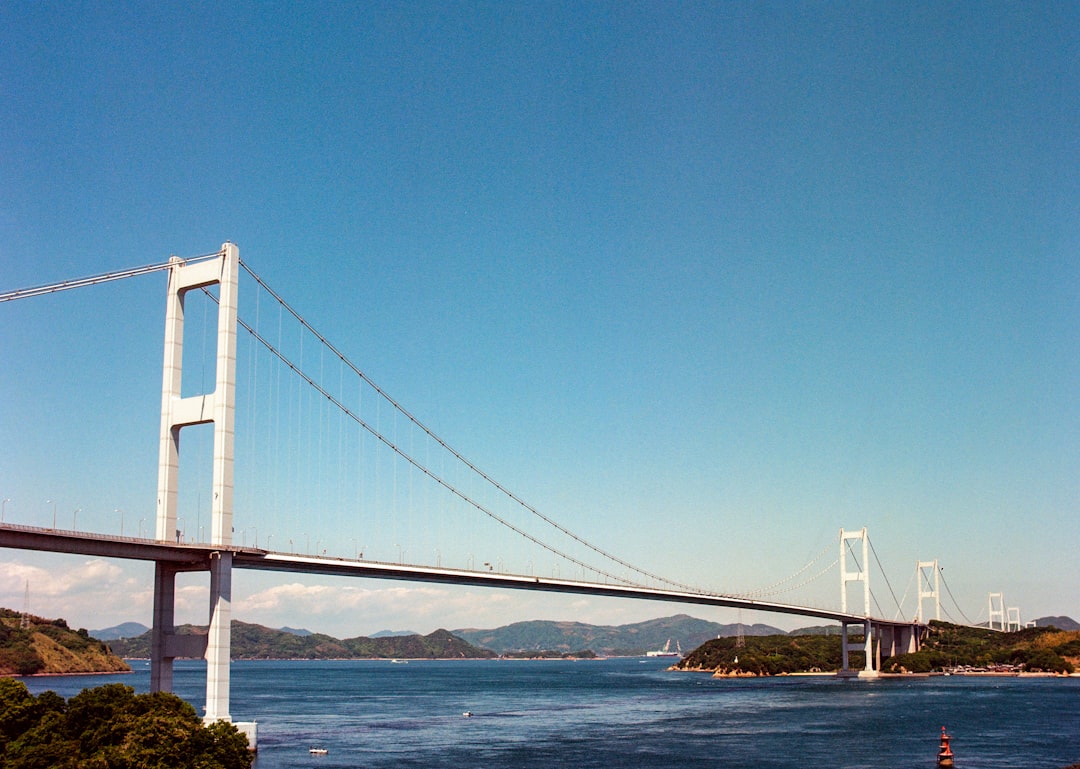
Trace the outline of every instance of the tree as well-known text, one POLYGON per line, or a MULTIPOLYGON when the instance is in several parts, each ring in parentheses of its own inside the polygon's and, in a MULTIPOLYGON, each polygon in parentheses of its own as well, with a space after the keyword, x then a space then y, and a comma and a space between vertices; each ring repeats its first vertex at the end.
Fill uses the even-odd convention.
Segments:
POLYGON ((130 686, 110 684, 81 692, 67 702, 51 691, 33 698, 22 683, 0 678, 0 769, 199 769, 250 769, 253 758, 245 737, 232 725, 221 721, 205 727, 191 705, 170 693, 135 694, 130 686))

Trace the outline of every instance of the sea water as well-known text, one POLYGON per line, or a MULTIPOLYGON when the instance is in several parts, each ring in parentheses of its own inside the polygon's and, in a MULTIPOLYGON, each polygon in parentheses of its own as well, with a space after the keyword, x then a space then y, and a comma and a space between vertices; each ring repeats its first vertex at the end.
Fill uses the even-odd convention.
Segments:
MULTIPOLYGON (((958 769, 1009 767, 1057 769, 1080 761, 1080 678, 987 678, 954 676, 866 681, 802 676, 755 679, 715 679, 707 674, 667 672, 668 659, 623 658, 585 661, 345 661, 241 661, 232 663, 231 715, 234 721, 258 721, 258 769, 422 767, 429 769, 586 769, 678 769, 700 767, 850 768, 933 769, 942 725, 950 731, 958 769), (310 755, 311 747, 326 748, 325 756, 310 755)), ((147 692, 149 681, 148 663, 134 660, 135 673, 121 676, 36 677, 25 680, 34 693, 51 688, 67 698, 86 687, 117 681, 147 692)), ((176 662, 175 691, 200 710, 206 693, 203 662, 176 662)))

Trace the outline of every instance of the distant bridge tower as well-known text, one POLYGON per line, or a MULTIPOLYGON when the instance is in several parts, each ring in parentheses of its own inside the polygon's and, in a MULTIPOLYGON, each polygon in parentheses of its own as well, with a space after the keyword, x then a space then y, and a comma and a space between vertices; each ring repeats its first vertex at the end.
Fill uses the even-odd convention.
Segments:
POLYGON ((1008 607, 1007 612, 1006 631, 1011 632, 1018 631, 1022 629, 1019 607, 1008 607))
POLYGON ((988 627, 991 629, 996 629, 1004 631, 1006 628, 1006 615, 1003 597, 1003 593, 999 592, 993 592, 988 594, 988 627), (997 620, 997 625, 994 621, 997 620))
POLYGON ((840 530, 840 561, 841 583, 841 609, 842 613, 848 613, 848 582, 863 582, 863 616, 870 616, 870 595, 868 565, 868 546, 867 531, 864 527, 857 532, 848 532, 843 529, 840 530), (861 540, 861 558, 852 557, 856 561, 854 570, 848 570, 849 547, 848 542, 852 540, 861 540))
POLYGON ((873 665, 873 632, 870 620, 870 596, 868 562, 869 546, 866 527, 856 532, 840 531, 841 612, 848 613, 848 582, 863 582, 863 607, 862 616, 866 618, 863 623, 863 643, 850 644, 848 640, 848 623, 842 623, 842 670, 849 671, 849 651, 863 652, 865 660, 864 668, 860 675, 869 676, 876 675, 873 665), (859 556, 850 555, 855 562, 855 569, 849 570, 848 563, 851 540, 861 540, 861 551, 859 556))
POLYGON ((926 620, 924 613, 924 599, 929 598, 934 601, 934 614, 933 619, 940 621, 941 617, 940 596, 940 575, 939 562, 936 560, 924 562, 917 562, 918 594, 918 607, 917 620, 920 625, 925 624, 926 620))

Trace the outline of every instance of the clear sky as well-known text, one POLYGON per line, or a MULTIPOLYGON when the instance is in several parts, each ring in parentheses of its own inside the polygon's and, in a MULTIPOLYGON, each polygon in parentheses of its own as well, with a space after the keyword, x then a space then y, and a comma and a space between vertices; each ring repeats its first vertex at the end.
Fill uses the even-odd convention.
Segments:
MULTIPOLYGON (((57 3, 0 3, 0 291, 215 251, 226 239, 240 245, 242 258, 390 393, 496 478, 548 514, 631 560, 682 580, 733 590, 765 585, 796 570, 843 528, 866 527, 898 593, 919 559, 940 558, 951 590, 973 620, 996 590, 1028 618, 1080 612, 1080 8, 1076 3, 57 3)), ((127 532, 153 516, 164 281, 162 275, 0 306, 0 492, 8 521, 40 524, 55 514, 105 529, 125 509, 127 532), (131 476, 104 495, 90 491, 105 467, 131 476)), ((620 623, 678 611, 678 607, 374 583, 238 575, 236 618, 351 635, 383 629, 488 626, 534 617, 620 623)), ((0 605, 21 609, 27 578, 34 612, 91 628, 150 617, 150 568, 123 563, 5 551, 0 562, 0 605)), ((201 582, 183 586, 181 620, 204 621, 201 582)), ((690 610, 696 615, 734 622, 733 613, 690 610)))

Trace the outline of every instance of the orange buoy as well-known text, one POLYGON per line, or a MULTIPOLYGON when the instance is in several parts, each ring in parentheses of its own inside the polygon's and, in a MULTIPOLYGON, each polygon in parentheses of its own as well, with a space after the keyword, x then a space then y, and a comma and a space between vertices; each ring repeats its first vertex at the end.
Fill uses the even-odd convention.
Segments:
POLYGON ((951 737, 947 734, 944 725, 941 731, 941 740, 937 760, 937 767, 954 767, 954 755, 951 749, 950 744, 951 737))

